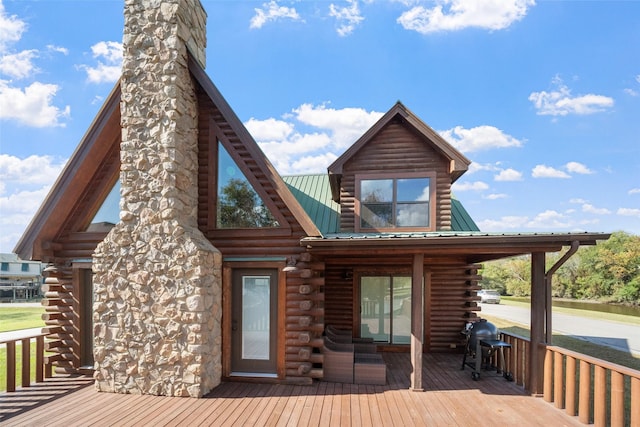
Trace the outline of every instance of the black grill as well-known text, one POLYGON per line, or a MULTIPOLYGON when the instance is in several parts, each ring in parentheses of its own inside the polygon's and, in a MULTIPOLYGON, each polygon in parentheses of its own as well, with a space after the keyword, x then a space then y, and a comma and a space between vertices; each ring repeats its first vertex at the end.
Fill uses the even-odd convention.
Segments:
POLYGON ((495 325, 485 319, 480 319, 479 321, 471 323, 467 323, 462 332, 465 337, 466 342, 464 355, 461 370, 468 366, 474 369, 472 373, 472 379, 477 381, 480 377, 480 371, 483 369, 487 370, 491 368, 491 359, 496 352, 498 352, 498 361, 497 374, 503 373, 504 378, 511 382, 513 379, 512 373, 504 371, 504 348, 511 348, 511 345, 503 341, 499 340, 499 330, 495 325), (475 360, 467 362, 468 356, 475 360))

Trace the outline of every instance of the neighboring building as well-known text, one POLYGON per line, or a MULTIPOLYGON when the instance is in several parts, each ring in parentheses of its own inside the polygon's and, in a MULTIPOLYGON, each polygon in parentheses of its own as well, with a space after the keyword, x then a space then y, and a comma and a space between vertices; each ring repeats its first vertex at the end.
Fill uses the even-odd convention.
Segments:
POLYGON ((39 300, 41 296, 42 274, 42 264, 38 261, 27 261, 19 259, 16 254, 0 254, 0 302, 21 302, 39 300))
MULTIPOLYGON (((223 380, 275 381, 304 383, 323 378, 322 334, 327 324, 352 329, 354 336, 374 338, 380 350, 412 352, 412 388, 421 389, 422 352, 462 352, 460 330, 479 310, 477 294, 480 262, 523 254, 532 254, 532 350, 544 339, 546 314, 551 310, 544 293, 550 290, 544 262, 545 253, 592 244, 609 237, 600 233, 525 234, 480 232, 450 188, 471 162, 399 102, 329 167, 328 174, 281 178, 204 71, 205 15, 198 0, 148 1, 125 5, 124 63, 122 76, 17 246, 18 255, 51 263, 45 280, 47 328, 53 339, 48 345, 57 372, 70 373, 93 367, 99 391, 201 397, 223 380), (111 194, 121 194, 119 217, 106 215, 111 194)), ((536 389, 538 352, 530 350, 532 377, 526 384, 536 389)))

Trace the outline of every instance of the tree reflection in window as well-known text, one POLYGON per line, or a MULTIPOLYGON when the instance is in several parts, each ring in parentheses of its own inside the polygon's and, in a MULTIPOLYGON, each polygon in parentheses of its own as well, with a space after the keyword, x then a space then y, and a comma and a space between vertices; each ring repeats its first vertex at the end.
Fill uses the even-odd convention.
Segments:
POLYGON ((218 143, 218 187, 217 228, 253 228, 276 227, 280 226, 277 221, 222 145, 218 143))

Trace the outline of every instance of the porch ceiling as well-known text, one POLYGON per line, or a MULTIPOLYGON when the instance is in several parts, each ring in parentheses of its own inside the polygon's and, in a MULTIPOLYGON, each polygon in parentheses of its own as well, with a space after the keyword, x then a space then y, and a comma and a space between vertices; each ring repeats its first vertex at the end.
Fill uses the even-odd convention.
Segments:
POLYGON ((408 232, 406 233, 343 233, 329 234, 323 237, 308 237, 301 240, 301 245, 311 252, 319 254, 329 254, 333 255, 348 254, 353 256, 355 252, 362 255, 373 256, 398 256, 409 254, 421 253, 431 257, 464 257, 469 262, 479 262, 519 255, 541 252, 557 252, 575 242, 583 246, 594 245, 600 240, 607 240, 611 234, 601 233, 567 233, 531 234, 521 233, 437 232, 426 233, 418 232, 408 232))

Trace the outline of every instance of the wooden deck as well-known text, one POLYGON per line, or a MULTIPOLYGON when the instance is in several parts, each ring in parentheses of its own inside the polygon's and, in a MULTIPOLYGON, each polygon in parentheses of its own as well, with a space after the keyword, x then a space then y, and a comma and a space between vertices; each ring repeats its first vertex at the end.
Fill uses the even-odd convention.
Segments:
POLYGON ((541 399, 525 395, 521 388, 492 372, 484 373, 479 381, 471 381, 471 369, 460 370, 461 358, 453 355, 424 355, 424 392, 409 391, 410 362, 408 354, 384 353, 387 369, 387 386, 375 386, 317 382, 310 386, 225 382, 203 399, 179 398, 101 393, 94 389, 92 380, 86 377, 66 378, 57 377, 13 393, 0 394, 0 425, 7 426, 157 426, 200 425, 233 426, 237 425, 276 426, 486 426, 548 426, 581 425, 575 417, 571 417, 541 399))

